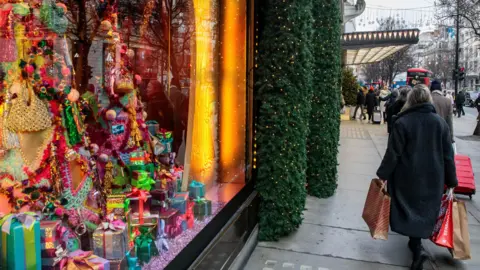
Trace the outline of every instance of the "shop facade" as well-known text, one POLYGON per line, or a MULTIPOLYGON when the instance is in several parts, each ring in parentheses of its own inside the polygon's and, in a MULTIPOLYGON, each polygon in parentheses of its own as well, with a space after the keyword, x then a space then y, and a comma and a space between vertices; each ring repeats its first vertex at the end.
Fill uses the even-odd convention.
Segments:
MULTIPOLYGON (((0 18, 2 87, 1 98, 0 185, 0 218, 10 231, 25 227, 25 215, 38 228, 31 241, 37 257, 24 261, 27 268, 33 264, 47 266, 60 255, 54 251, 60 248, 69 252, 88 251, 110 263, 112 269, 119 269, 133 262, 146 269, 228 269, 256 224, 258 199, 254 190, 255 166, 253 75, 255 47, 255 4, 253 0, 173 0, 33 1, 2 1, 0 18), (50 244, 42 236, 48 229, 58 233, 50 244)), ((8 258, 25 258, 21 250, 12 248, 14 233, 3 233, 0 269, 24 269, 8 258)), ((73 263, 72 256, 65 254, 65 263, 73 263)))

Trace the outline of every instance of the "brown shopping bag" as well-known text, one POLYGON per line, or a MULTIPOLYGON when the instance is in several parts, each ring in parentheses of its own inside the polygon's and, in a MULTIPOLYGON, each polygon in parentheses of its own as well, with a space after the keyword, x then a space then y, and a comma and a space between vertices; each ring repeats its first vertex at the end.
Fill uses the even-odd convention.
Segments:
POLYGON ((388 235, 390 219, 390 205, 391 199, 386 189, 386 182, 379 179, 373 179, 371 182, 367 197, 365 203, 362 216, 369 228, 372 236, 375 239, 388 240, 388 235))
POLYGON ((465 260, 471 259, 470 246, 470 240, 468 220, 466 207, 463 201, 454 200, 452 209, 454 234, 453 235, 453 249, 449 249, 454 259, 465 260))

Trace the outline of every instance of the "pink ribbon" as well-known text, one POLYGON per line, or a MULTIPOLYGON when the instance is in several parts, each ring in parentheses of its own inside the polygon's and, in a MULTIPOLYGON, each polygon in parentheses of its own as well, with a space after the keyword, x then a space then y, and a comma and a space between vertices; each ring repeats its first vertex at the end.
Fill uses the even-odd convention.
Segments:
POLYGON ((109 230, 114 231, 120 231, 125 229, 126 225, 122 220, 114 218, 114 214, 112 213, 106 217, 105 221, 101 223, 100 228, 101 228, 105 231, 109 230))

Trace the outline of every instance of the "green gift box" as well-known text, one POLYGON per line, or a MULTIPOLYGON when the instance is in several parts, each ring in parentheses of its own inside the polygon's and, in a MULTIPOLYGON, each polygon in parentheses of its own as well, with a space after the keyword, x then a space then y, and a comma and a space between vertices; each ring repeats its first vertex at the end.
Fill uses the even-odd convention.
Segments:
POLYGON ((212 205, 211 200, 208 200, 204 198, 198 198, 194 200, 194 209, 193 207, 194 216, 198 218, 199 217, 203 217, 208 216, 212 214, 212 205))
POLYGON ((144 190, 149 191, 151 190, 153 185, 155 185, 155 181, 150 177, 150 173, 146 171, 134 171, 133 174, 132 181, 131 179, 132 186, 134 186, 138 188, 144 190))
POLYGON ((167 154, 172 152, 173 139, 173 135, 171 131, 167 131, 163 129, 160 129, 160 132, 156 134, 156 136, 160 141, 161 144, 165 147, 163 152, 159 154, 167 154))
POLYGON ((146 159, 145 152, 143 151, 135 151, 137 152, 132 152, 130 155, 130 163, 133 165, 145 165, 146 163, 146 159))
POLYGON ((153 178, 154 178, 155 170, 155 165, 152 163, 147 163, 149 164, 141 165, 132 165, 128 166, 128 171, 130 179, 131 178, 133 178, 133 173, 136 171, 146 171, 150 173, 150 177, 153 178))
POLYGON ((41 260, 41 249, 40 224, 36 219, 34 213, 24 213, 20 214, 11 214, 6 216, 0 220, 0 226, 3 228, 0 236, 1 245, 0 258, 0 264, 4 269, 15 270, 40 270, 42 265, 41 260))
POLYGON ((149 262, 153 256, 157 256, 159 253, 157 248, 154 242, 154 238, 151 231, 149 227, 140 227, 140 235, 136 237, 135 241, 135 253, 139 261, 140 265, 143 265, 149 262))

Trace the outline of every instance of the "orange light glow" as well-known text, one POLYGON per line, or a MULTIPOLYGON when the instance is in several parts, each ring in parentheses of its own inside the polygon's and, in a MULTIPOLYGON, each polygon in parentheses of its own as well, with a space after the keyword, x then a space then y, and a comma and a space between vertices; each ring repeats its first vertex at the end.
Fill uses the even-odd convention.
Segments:
MULTIPOLYGON (((220 142, 220 157, 221 181, 229 181, 240 171, 244 171, 245 149, 245 143, 246 103, 246 13, 247 5, 246 0, 230 1, 232 0, 223 0, 222 5, 223 9, 221 33, 221 52, 222 58, 220 64, 220 126, 219 130, 220 142)), ((238 179, 244 179, 242 176, 238 179)))
POLYGON ((190 167, 190 178, 205 183, 213 180, 216 167, 215 157, 216 125, 215 121, 216 107, 216 86, 213 66, 215 57, 214 44, 212 41, 215 36, 215 28, 211 23, 215 21, 212 2, 215 0, 194 0, 195 34, 195 53, 193 54, 194 60, 194 76, 193 81, 195 85, 194 101, 193 130, 190 167))

